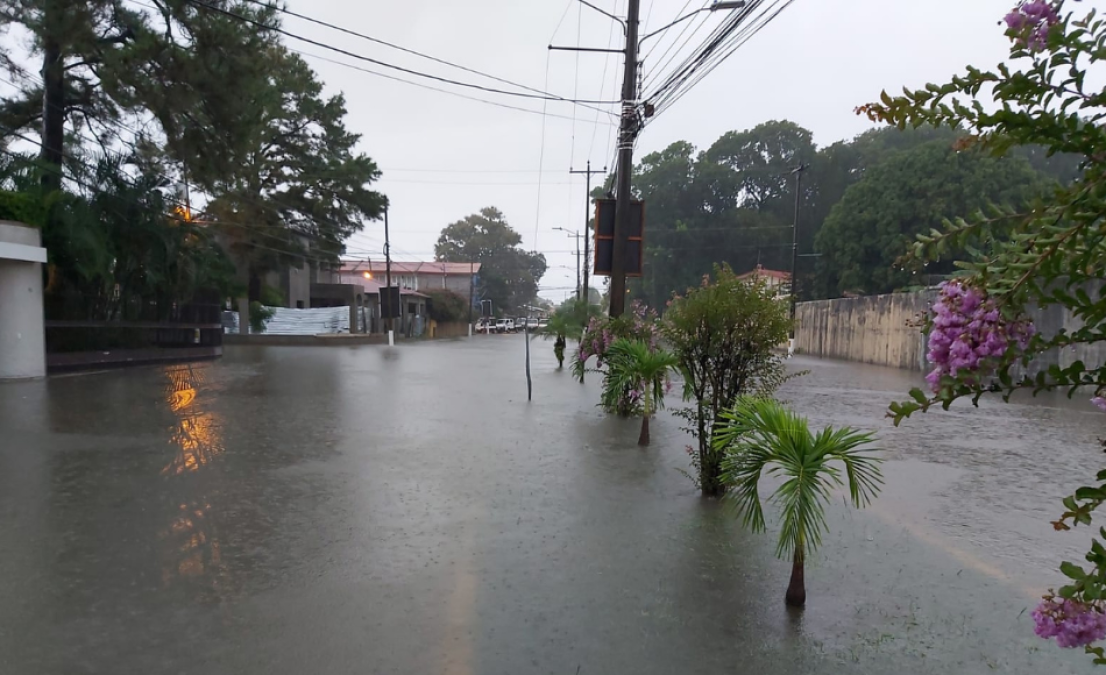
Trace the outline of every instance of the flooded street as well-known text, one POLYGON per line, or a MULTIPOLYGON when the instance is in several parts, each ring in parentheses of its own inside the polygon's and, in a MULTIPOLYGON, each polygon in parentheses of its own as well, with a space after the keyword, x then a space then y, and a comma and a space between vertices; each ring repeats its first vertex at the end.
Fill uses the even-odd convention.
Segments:
POLYGON ((220 362, 91 374, 0 386, 0 674, 97 673, 434 673, 463 674, 968 673, 1091 673, 1090 658, 1034 637, 1029 613, 1043 590, 1060 583, 1059 560, 1082 558, 1088 532, 1054 533, 1049 523, 1061 510, 1060 500, 1101 468, 1106 417, 1081 399, 991 403, 916 416, 895 430, 884 417, 888 402, 904 396, 920 374, 842 363, 795 359, 808 374, 789 383, 780 395, 815 424, 847 424, 877 430, 887 456, 885 492, 862 513, 835 503, 828 514, 831 531, 807 567, 808 609, 790 614, 782 603, 790 566, 774 558, 775 530, 756 536, 743 531, 724 505, 703 499, 680 470, 689 468, 684 447, 693 441, 666 412, 652 426, 652 447, 637 448, 639 421, 608 418, 598 409, 598 376, 581 385, 555 366, 551 342, 534 341, 534 399, 527 403, 522 336, 482 336, 469 341, 335 348, 232 348, 220 362))

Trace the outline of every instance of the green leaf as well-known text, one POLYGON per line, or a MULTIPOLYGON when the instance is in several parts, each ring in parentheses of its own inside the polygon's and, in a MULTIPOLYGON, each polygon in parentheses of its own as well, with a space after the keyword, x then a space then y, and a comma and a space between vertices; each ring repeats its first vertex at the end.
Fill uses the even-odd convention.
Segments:
POLYGON ((1083 571, 1083 569, 1073 562, 1063 561, 1065 562, 1060 563, 1060 571, 1066 577, 1074 581, 1082 581, 1087 578, 1087 573, 1083 571))

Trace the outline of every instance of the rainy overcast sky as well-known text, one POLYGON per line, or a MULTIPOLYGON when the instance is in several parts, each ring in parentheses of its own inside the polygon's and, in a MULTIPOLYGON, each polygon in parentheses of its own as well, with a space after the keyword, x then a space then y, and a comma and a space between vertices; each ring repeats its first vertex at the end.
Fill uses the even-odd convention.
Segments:
MULTIPOLYGON (((568 168, 611 166, 615 118, 561 102, 549 102, 546 116, 505 109, 395 82, 308 57, 330 90, 346 93, 351 129, 363 135, 362 146, 384 171, 378 187, 388 195, 394 258, 432 260, 433 246, 442 227, 486 206, 496 206, 522 235, 524 248, 545 252, 550 265, 540 294, 561 301, 575 284, 574 239, 554 228, 581 229, 585 208, 584 176, 569 176, 568 168)), ((876 99, 881 91, 945 80, 968 64, 992 66, 1006 55, 1006 39, 998 22, 1012 5, 1011 0, 797 0, 677 103, 647 127, 638 142, 637 158, 682 139, 704 149, 726 131, 746 129, 772 119, 789 119, 811 130, 819 147, 854 136, 871 126, 852 112, 857 105, 876 99)), ((604 47, 621 39, 621 29, 608 18, 574 0, 444 0, 352 2, 345 0, 290 0, 289 9, 564 97, 604 100, 617 99, 622 73, 621 55, 548 51, 548 44, 604 47)), ((499 87, 493 82, 286 16, 286 29, 371 57, 436 74, 499 87)), ((642 0, 643 35, 690 10, 704 5, 703 0, 642 0)), ((350 241, 350 256, 381 256, 383 224, 373 223, 350 241)), ((673 28, 652 48, 644 44, 646 90, 667 46, 690 35, 673 28)), ((697 30, 688 47, 699 45, 722 17, 705 11, 687 24, 697 30)), ((542 112, 541 102, 487 94, 486 98, 542 112)), ((623 16, 627 0, 595 0, 595 4, 623 16)), ((311 54, 324 52, 290 39, 288 44, 311 54)))
MULTIPOLYGON (((523 247, 545 253, 551 267, 541 283, 543 296, 559 302, 575 287, 575 240, 554 228, 584 229, 585 177, 569 175, 569 169, 612 167, 616 117, 561 101, 543 102, 453 87, 374 65, 287 37, 286 45, 304 54, 330 92, 346 94, 349 129, 362 135, 361 149, 373 158, 384 173, 376 187, 389 197, 394 260, 432 260, 434 243, 443 227, 486 206, 497 206, 523 238, 523 247), (526 110, 512 110, 392 80, 364 71, 371 70, 526 110)), ((881 91, 945 80, 968 64, 991 67, 1007 54, 1007 40, 998 24, 1015 0, 796 0, 672 107, 649 124, 637 142, 636 159, 683 139, 704 150, 726 131, 747 129, 765 121, 787 118, 811 130, 819 147, 854 136, 872 126, 853 112, 856 106, 876 99, 881 91)), ((292 11, 566 98, 613 100, 620 90, 623 69, 621 55, 548 51, 548 45, 599 47, 620 46, 621 29, 615 22, 576 0, 371 0, 287 0, 292 11)), ((430 74, 500 88, 501 84, 287 15, 284 30, 364 56, 430 74)), ((714 12, 703 12, 643 46, 645 89, 703 41, 723 17, 714 12)), ((642 36, 713 0, 641 0, 642 36)), ((348 244, 350 258, 382 259, 383 222, 372 222, 348 244)), ((624 17, 627 0, 592 0, 593 4, 624 17)))

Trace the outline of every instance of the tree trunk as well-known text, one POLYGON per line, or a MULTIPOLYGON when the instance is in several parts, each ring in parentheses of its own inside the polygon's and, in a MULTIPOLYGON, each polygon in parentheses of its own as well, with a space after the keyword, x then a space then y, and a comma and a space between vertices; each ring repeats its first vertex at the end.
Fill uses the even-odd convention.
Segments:
POLYGON ((722 495, 723 491, 720 478, 720 467, 716 461, 710 447, 710 437, 707 433, 706 420, 706 414, 700 402, 697 407, 697 424, 699 448, 699 479, 701 491, 704 496, 716 497, 722 495))
POLYGON ((794 607, 804 607, 806 596, 804 574, 804 555, 801 548, 797 548, 794 554, 793 561, 793 566, 789 585, 785 595, 785 601, 786 605, 794 607))
POLYGON ((650 443, 650 416, 647 411, 642 418, 642 423, 638 443, 639 446, 648 446, 650 443))
POLYGON ((43 29, 43 109, 40 159, 44 166, 42 184, 47 191, 60 189, 62 181, 62 167, 64 154, 65 112, 65 66, 59 25, 62 21, 61 8, 56 0, 49 0, 44 4, 43 29))

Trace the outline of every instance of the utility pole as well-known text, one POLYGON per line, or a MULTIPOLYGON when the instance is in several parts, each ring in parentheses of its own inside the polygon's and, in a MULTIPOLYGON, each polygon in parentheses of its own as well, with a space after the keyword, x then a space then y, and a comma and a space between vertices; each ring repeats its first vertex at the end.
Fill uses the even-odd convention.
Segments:
POLYGON ((794 321, 796 313, 797 287, 797 265, 799 236, 798 238, 799 215, 801 199, 801 183, 802 173, 809 167, 805 164, 801 164, 791 172, 796 176, 796 188, 793 227, 793 238, 790 277, 790 318, 792 323, 791 332, 792 340, 794 337, 794 321))
POLYGON ((395 309, 393 306, 391 291, 391 270, 388 208, 387 204, 384 209, 385 241, 384 251, 386 260, 386 291, 388 298, 388 309, 386 321, 386 328, 389 340, 389 344, 392 344, 394 339, 392 315, 395 309))
MULTIPOLYGON (((581 257, 579 245, 580 238, 585 236, 578 231, 568 230, 567 228, 555 227, 554 230, 562 231, 575 238, 576 242, 576 254, 575 252, 577 266, 576 269, 576 292, 578 301, 581 296, 581 278, 580 274, 581 268, 581 257)), ((585 269, 586 271, 586 262, 585 269)))
POLYGON ((472 331, 473 317, 473 307, 475 299, 474 290, 474 261, 470 259, 470 299, 468 311, 469 334, 471 335, 472 331))
POLYGON ((577 300, 580 300, 581 296, 581 265, 580 242, 580 237, 577 233, 575 237, 576 249, 575 258, 576 256, 576 292, 577 300))
MULTIPOLYGON (((626 57, 621 102, 621 116, 618 145, 618 161, 616 169, 616 206, 613 239, 613 255, 609 279, 610 317, 618 317, 624 312, 626 289, 626 250, 631 217, 633 144, 641 128, 638 112, 637 93, 639 63, 638 55, 641 42, 662 34, 674 25, 692 18, 701 12, 738 10, 747 6, 747 0, 718 0, 678 18, 659 29, 639 38, 640 0, 628 0, 626 21, 585 0, 578 0, 583 4, 617 22, 623 26, 626 38, 625 49, 549 46, 553 50, 611 53, 621 53, 626 57)), ((652 114, 647 104, 645 112, 646 116, 652 114)))
POLYGON ((601 170, 591 170, 590 163, 588 159, 586 171, 570 170, 569 174, 585 174, 586 178, 587 191, 585 197, 585 221, 588 225, 584 242, 583 275, 583 289, 585 305, 590 304, 589 270, 590 260, 590 242, 593 236, 593 229, 591 203, 591 178, 592 174, 607 174, 607 166, 601 170))
POLYGON ((625 263, 627 237, 630 225, 633 160, 633 144, 639 130, 636 101, 636 91, 638 60, 638 37, 640 0, 628 0, 626 27, 625 68, 621 99, 622 105, 618 145, 618 163, 616 171, 616 207, 614 228, 613 255, 610 280, 610 317, 620 317, 624 312, 626 291, 625 263))

